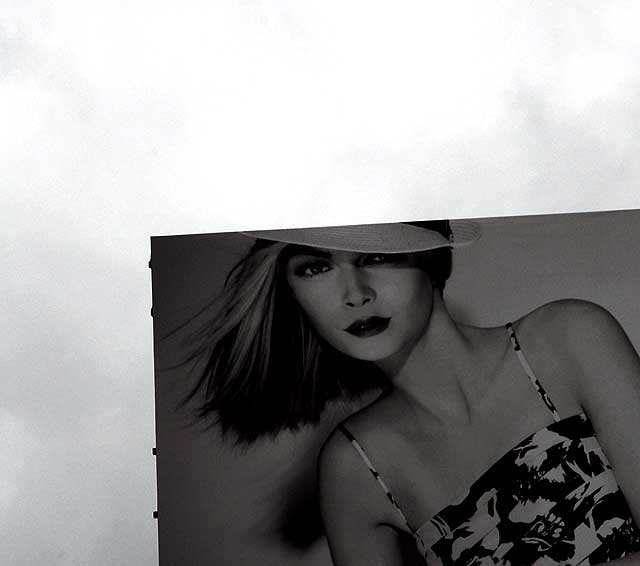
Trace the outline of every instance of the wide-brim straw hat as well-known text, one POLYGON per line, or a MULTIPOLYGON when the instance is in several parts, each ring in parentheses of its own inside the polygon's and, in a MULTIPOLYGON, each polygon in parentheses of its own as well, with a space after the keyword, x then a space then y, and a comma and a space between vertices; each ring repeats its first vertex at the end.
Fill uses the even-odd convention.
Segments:
POLYGON ((480 237, 481 231, 479 223, 467 220, 450 220, 451 235, 449 240, 439 232, 405 223, 392 223, 317 227, 297 229, 286 229, 240 232, 244 235, 255 238, 333 250, 363 253, 411 253, 446 247, 456 248, 469 245, 480 237))

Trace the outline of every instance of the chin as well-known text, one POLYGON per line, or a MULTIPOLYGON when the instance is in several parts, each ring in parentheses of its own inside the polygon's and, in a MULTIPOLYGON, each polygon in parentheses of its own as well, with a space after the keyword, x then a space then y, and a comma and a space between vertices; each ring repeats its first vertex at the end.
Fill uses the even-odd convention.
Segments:
POLYGON ((355 346, 351 344, 345 347, 337 348, 343 353, 353 358, 363 361, 376 362, 382 360, 391 356, 398 351, 398 348, 394 348, 392 344, 379 342, 376 344, 372 339, 367 339, 372 341, 368 344, 364 344, 355 346))

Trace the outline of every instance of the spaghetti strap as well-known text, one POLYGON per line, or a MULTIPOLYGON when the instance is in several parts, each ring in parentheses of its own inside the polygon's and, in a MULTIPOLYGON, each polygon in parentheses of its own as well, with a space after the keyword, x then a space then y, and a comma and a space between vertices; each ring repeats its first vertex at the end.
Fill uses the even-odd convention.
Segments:
POLYGON ((348 429, 343 424, 339 424, 337 428, 345 435, 365 463, 372 474, 385 493, 387 497, 411 533, 416 536, 415 532, 404 515, 388 487, 382 479, 377 471, 358 442, 348 429))
POLYGON ((555 406, 534 373, 527 361, 522 351, 516 336, 515 331, 511 322, 506 324, 506 329, 516 354, 522 366, 530 381, 540 396, 547 407, 551 412, 555 421, 560 421, 561 419, 559 414, 555 406))

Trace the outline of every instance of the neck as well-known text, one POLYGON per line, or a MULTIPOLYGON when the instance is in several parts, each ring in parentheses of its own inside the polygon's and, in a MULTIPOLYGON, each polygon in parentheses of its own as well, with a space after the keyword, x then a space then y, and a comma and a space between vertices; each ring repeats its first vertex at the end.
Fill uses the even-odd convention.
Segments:
POLYGON ((439 292, 434 292, 433 308, 426 330, 410 350, 391 359, 382 360, 379 365, 391 380, 395 392, 415 407, 424 411, 440 423, 470 422, 472 410, 496 365, 496 358, 492 355, 486 356, 493 351, 489 346, 495 337, 494 333, 486 330, 460 324, 452 319, 439 292))

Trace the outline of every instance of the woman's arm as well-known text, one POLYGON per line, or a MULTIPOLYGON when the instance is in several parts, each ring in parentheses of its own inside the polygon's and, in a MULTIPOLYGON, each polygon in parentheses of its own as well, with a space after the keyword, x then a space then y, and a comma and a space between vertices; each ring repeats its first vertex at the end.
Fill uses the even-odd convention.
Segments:
POLYGON ((335 431, 325 444, 320 454, 318 464, 318 488, 321 512, 329 543, 331 553, 335 566, 402 566, 403 562, 402 555, 397 535, 393 528, 380 523, 381 512, 385 513, 389 502, 356 452, 344 436, 335 431))
MULTIPOLYGON (((614 317, 603 308, 591 303, 580 301, 572 301, 568 303, 567 316, 563 317, 566 335, 565 339, 569 346, 569 354, 576 360, 579 368, 574 382, 579 399, 594 427, 598 440, 611 464, 615 475, 637 524, 640 524, 640 359, 624 331, 614 317)), ((636 554, 608 564, 640 565, 640 555, 636 554)))

